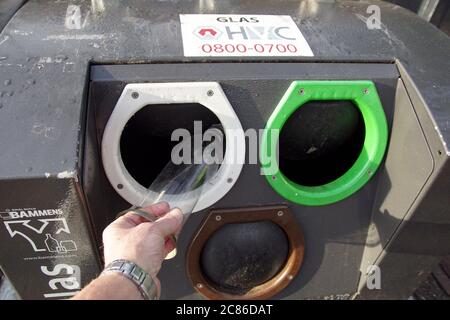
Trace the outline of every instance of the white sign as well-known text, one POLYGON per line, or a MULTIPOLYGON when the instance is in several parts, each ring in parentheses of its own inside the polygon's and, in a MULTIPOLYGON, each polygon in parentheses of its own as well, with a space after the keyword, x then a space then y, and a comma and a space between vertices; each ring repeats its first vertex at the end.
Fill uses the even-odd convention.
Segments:
POLYGON ((230 56, 313 56, 313 52, 296 24, 290 16, 266 15, 227 15, 205 14, 180 14, 181 29, 183 41, 184 55, 193 57, 200 56, 220 56, 225 57, 230 56))

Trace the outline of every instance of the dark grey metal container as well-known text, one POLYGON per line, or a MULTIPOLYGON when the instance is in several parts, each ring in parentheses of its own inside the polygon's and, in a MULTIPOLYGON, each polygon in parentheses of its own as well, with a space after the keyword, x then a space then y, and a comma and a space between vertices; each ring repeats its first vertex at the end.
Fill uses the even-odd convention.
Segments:
POLYGON ((341 1, 182 1, 57 1, 27 1, 11 18, 0 34, 0 267, 22 299, 66 298, 71 296, 101 272, 101 232, 128 203, 115 192, 104 173, 101 156, 101 145, 104 128, 124 87, 130 83, 147 83, 213 81, 220 83, 244 129, 263 129, 272 112, 293 80, 369 80, 374 81, 388 121, 389 143, 383 163, 373 178, 355 194, 334 204, 316 207, 293 204, 274 191, 259 173, 259 165, 245 164, 239 178, 228 193, 212 206, 193 215, 180 236, 177 257, 164 263, 160 276, 164 299, 201 299, 186 274, 186 251, 201 223, 211 209, 287 204, 303 231, 305 239, 305 258, 299 273, 288 287, 274 297, 291 299, 348 297, 406 299, 438 262, 450 252, 450 76, 450 38, 412 13, 395 5, 373 1, 381 10, 381 27, 370 30, 366 24, 369 2, 341 1), (179 14, 219 14, 288 15, 292 17, 314 53, 314 57, 184 57, 179 14), (381 271, 381 289, 371 289, 366 286, 367 272, 370 265, 378 265, 381 271), (71 28, 66 22, 78 18, 81 25, 71 28))

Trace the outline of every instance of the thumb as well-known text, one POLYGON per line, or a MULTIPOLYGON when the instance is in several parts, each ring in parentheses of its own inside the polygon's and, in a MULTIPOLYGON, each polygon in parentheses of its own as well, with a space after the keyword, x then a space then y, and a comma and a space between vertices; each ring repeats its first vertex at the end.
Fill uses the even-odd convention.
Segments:
POLYGON ((165 215, 153 223, 152 229, 159 234, 164 238, 170 235, 175 234, 181 229, 183 218, 182 211, 178 208, 174 208, 169 212, 165 215))

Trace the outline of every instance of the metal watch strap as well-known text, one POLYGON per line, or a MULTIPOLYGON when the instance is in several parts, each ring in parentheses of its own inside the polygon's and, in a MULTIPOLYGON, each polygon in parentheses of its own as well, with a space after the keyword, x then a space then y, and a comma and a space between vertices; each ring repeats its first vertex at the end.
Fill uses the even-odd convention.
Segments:
POLYGON ((106 266, 102 273, 116 272, 121 274, 135 283, 144 299, 149 300, 157 300, 157 288, 154 281, 151 276, 136 264, 130 261, 124 260, 115 260, 106 266))

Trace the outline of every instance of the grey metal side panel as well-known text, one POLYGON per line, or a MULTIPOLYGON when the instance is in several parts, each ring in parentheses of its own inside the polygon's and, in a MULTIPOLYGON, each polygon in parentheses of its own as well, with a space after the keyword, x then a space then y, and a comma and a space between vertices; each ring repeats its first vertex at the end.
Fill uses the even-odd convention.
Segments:
POLYGON ((431 183, 427 188, 426 192, 413 207, 413 215, 407 217, 394 234, 390 242, 377 263, 381 271, 381 290, 369 290, 363 286, 360 295, 362 299, 408 299, 414 290, 428 277, 430 273, 444 257, 448 255, 450 242, 450 199, 449 195, 450 185, 450 163, 447 162, 444 168, 434 173, 430 178, 431 183))
POLYGON ((375 262, 381 268, 382 290, 370 290, 364 286, 363 279, 360 283, 360 297, 364 299, 407 299, 411 294, 438 264, 450 251, 450 157, 445 150, 445 144, 426 103, 414 82, 401 64, 399 64, 399 69, 403 83, 418 119, 433 160, 433 171, 426 183, 404 218, 394 232, 380 255, 375 262))
MULTIPOLYGON (((399 78, 397 88, 393 123, 389 146, 384 166, 381 170, 377 193, 373 209, 371 224, 369 228, 366 246, 360 272, 364 275, 369 265, 375 264, 378 258, 400 224, 405 217, 433 171, 434 165, 433 158, 409 97, 401 80, 399 78)), ((365 286, 366 277, 362 276, 360 286, 365 286)))

